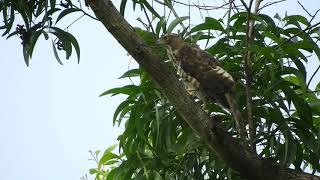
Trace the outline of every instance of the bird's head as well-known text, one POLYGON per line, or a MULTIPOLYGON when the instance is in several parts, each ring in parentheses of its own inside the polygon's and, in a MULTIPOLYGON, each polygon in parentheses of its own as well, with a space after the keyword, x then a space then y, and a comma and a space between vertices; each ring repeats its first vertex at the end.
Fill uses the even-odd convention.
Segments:
POLYGON ((167 34, 163 36, 158 40, 156 41, 157 45, 161 45, 165 47, 166 48, 171 48, 173 50, 181 48, 184 44, 185 43, 183 39, 177 34, 173 34, 173 33, 171 34, 167 34))

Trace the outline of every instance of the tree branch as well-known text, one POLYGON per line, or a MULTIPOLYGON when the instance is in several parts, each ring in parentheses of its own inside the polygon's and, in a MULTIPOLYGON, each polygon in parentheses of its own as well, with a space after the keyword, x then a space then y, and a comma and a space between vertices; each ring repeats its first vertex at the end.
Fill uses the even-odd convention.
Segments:
MULTIPOLYGON (((250 146, 252 151, 256 152, 256 146, 255 142, 256 136, 256 127, 255 123, 253 119, 252 104, 251 84, 252 78, 252 52, 248 50, 245 56, 245 70, 246 86, 245 84, 246 92, 246 102, 248 117, 249 130, 249 134, 250 146)), ((247 13, 246 34, 246 48, 250 48, 253 38, 253 33, 255 21, 254 20, 250 20, 251 8, 252 8, 253 0, 250 0, 249 9, 247 13)), ((257 14, 259 9, 260 4, 262 0, 256 0, 254 9, 253 14, 257 14)))
POLYGON ((158 84, 162 91, 175 107, 182 117, 189 125, 207 144, 209 148, 213 150, 232 168, 240 173, 242 177, 249 179, 260 180, 271 179, 275 180, 294 179, 303 178, 307 177, 311 179, 318 179, 318 177, 309 174, 280 167, 280 166, 264 159, 251 151, 247 148, 242 146, 215 122, 205 113, 197 103, 193 101, 187 93, 182 84, 175 75, 163 61, 155 54, 151 50, 144 42, 130 25, 119 13, 110 0, 88 0, 87 3, 92 9, 97 17, 114 37, 150 75, 154 82, 158 84))

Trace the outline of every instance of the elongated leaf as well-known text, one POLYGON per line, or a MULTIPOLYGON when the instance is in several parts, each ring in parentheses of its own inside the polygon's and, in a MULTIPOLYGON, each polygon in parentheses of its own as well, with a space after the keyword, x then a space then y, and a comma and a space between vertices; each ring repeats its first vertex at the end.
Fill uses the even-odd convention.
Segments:
POLYGON ((166 26, 165 17, 161 17, 161 18, 157 24, 156 27, 156 35, 159 37, 161 29, 162 29, 164 34, 166 34, 167 30, 166 32, 166 26))
POLYGON ((33 32, 31 36, 30 43, 29 47, 28 48, 28 52, 31 59, 33 52, 33 50, 37 41, 39 37, 42 33, 42 31, 35 31, 37 32, 33 32))
POLYGON ((129 70, 119 77, 119 79, 130 77, 136 77, 141 75, 141 69, 133 69, 129 70))
POLYGON ((292 101, 294 105, 297 110, 298 114, 302 121, 304 121, 309 124, 311 125, 312 123, 312 112, 309 106, 305 100, 300 97, 292 90, 288 84, 283 81, 282 85, 281 83, 281 88, 285 94, 288 99, 288 100, 292 101))
POLYGON ((291 24, 295 25, 301 29, 300 25, 297 23, 299 22, 305 25, 306 26, 310 26, 309 22, 308 21, 304 16, 298 15, 290 15, 292 16, 288 16, 283 19, 285 21, 287 21, 287 24, 291 24))
POLYGON ((123 17, 124 16, 126 4, 127 2, 127 0, 121 0, 120 9, 120 13, 123 17))
POLYGON ((62 10, 59 8, 51 8, 51 9, 47 11, 42 20, 42 22, 46 22, 50 16, 54 14, 56 12, 62 10))
POLYGON ((56 24, 65 16, 69 14, 74 12, 78 12, 82 10, 74 8, 69 8, 67 9, 66 9, 61 12, 57 18, 56 23, 56 24))
POLYGON ((145 6, 152 14, 158 18, 162 18, 161 17, 153 8, 148 2, 147 0, 143 0, 143 2, 142 2, 145 6))
POLYGON ((140 87, 135 85, 126 85, 128 86, 124 86, 120 88, 114 88, 107 91, 106 91, 100 95, 99 95, 100 97, 103 96, 110 94, 113 96, 119 94, 125 94, 131 96, 131 95, 135 95, 139 93, 140 93, 140 87))
POLYGON ((207 17, 205 19, 205 23, 200 24, 192 28, 190 32, 188 33, 191 33, 203 30, 216 30, 224 32, 225 31, 223 27, 219 21, 213 18, 207 17))
POLYGON ((26 65, 29 66, 29 60, 30 62, 28 50, 26 46, 23 46, 23 54, 26 65))
POLYGON ((115 144, 110 146, 105 150, 104 154, 109 153, 107 152, 112 152, 117 146, 117 144, 115 144))
POLYGON ((180 17, 173 20, 169 25, 167 29, 167 33, 171 33, 177 25, 181 23, 185 20, 189 19, 189 17, 187 16, 183 16, 185 17, 180 17))
MULTIPOLYGON (((1 35, 3 36, 9 33, 12 27, 13 23, 15 19, 14 9, 12 8, 10 8, 10 18, 9 23, 6 18, 7 18, 6 12, 3 12, 4 22, 5 23, 4 28, 6 29, 4 33, 1 35)), ((5 9, 4 11, 6 11, 5 9)))
POLYGON ((43 10, 46 5, 46 1, 44 0, 39 0, 37 4, 38 4, 36 14, 35 12, 35 17, 37 17, 42 14, 43 10))
POLYGON ((104 154, 99 161, 98 166, 98 170, 100 170, 103 165, 108 161, 113 159, 117 159, 118 157, 117 155, 111 152, 108 152, 104 153, 104 154))
POLYGON ((67 59, 71 56, 72 50, 72 44, 74 48, 75 48, 78 60, 78 64, 80 61, 80 47, 76 39, 73 35, 68 32, 65 31, 61 29, 56 27, 52 27, 53 31, 54 30, 56 31, 51 33, 55 34, 59 39, 60 40, 62 40, 62 42, 66 51, 67 55, 67 59))
POLYGON ((62 61, 60 59, 55 46, 54 42, 52 40, 52 44, 54 55, 57 61, 60 65, 63 65, 62 61))
POLYGON ((124 101, 118 105, 118 106, 114 113, 113 120, 113 126, 114 126, 118 116, 120 112, 122 112, 127 106, 128 108, 130 104, 134 102, 135 101, 127 100, 125 101, 124 101))

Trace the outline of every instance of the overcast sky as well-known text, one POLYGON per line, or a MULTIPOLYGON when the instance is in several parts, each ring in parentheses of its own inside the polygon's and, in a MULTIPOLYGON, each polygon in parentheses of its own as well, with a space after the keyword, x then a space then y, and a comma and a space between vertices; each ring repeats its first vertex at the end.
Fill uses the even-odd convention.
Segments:
MULTIPOLYGON (((0 153, 0 179, 7 180, 78 180, 82 176, 87 173, 89 168, 96 167, 94 163, 89 161, 89 150, 102 150, 111 145, 117 143, 116 139, 122 128, 112 127, 112 118, 114 110, 124 97, 105 97, 99 98, 98 95, 110 88, 124 85, 129 82, 116 79, 131 66, 135 66, 134 61, 129 65, 130 58, 127 53, 105 29, 101 24, 88 18, 83 18, 72 26, 69 31, 77 37, 81 47, 81 63, 77 64, 76 58, 65 62, 63 66, 59 65, 55 60, 52 50, 51 41, 39 40, 28 68, 24 62, 19 38, 12 38, 8 40, 0 39, 1 58, 0 63, 0 140, 1 144, 0 153)), ((283 14, 287 11, 291 14, 305 14, 295 1, 291 1, 268 9, 272 16, 277 11, 283 14)), ((313 12, 320 7, 317 0, 302 0, 306 8, 313 12)), ((308 67, 311 72, 315 70, 318 61, 314 58, 308 67)), ((138 24, 130 14, 131 6, 129 4, 126 17, 133 23, 138 24)))

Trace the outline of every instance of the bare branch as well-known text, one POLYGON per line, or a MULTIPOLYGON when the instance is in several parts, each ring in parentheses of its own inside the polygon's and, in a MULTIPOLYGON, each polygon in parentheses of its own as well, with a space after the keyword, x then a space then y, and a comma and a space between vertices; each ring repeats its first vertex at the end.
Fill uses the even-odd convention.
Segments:
POLYGON ((312 17, 311 13, 298 1, 297 0, 298 3, 307 14, 312 17))
MULTIPOLYGON (((221 6, 215 6, 203 5, 191 4, 185 3, 178 1, 174 0, 172 1, 178 4, 185 5, 183 6, 195 7, 199 9, 206 10, 212 10, 223 9, 227 9, 229 8, 224 6, 227 6, 229 3, 222 4, 221 6)), ((234 8, 240 7, 242 6, 234 6, 234 8)))
POLYGON ((142 6, 142 8, 146 17, 149 24, 148 26, 150 27, 153 34, 155 34, 155 32, 153 28, 152 23, 146 11, 144 6, 142 6))
MULTIPOLYGON (((170 10, 171 10, 175 17, 175 18, 179 18, 179 16, 175 10, 172 4, 168 5, 170 6, 167 5, 170 10)), ((186 27, 182 22, 179 23, 184 30, 186 27)), ((190 15, 189 18, 190 20, 190 15)))
POLYGON ((278 0, 280 1, 269 2, 264 5, 258 9, 258 12, 263 9, 269 6, 280 3, 285 1, 287 0, 278 0))
POLYGON ((242 4, 245 8, 247 11, 248 12, 250 12, 250 10, 248 6, 244 1, 245 0, 240 0, 242 4))

